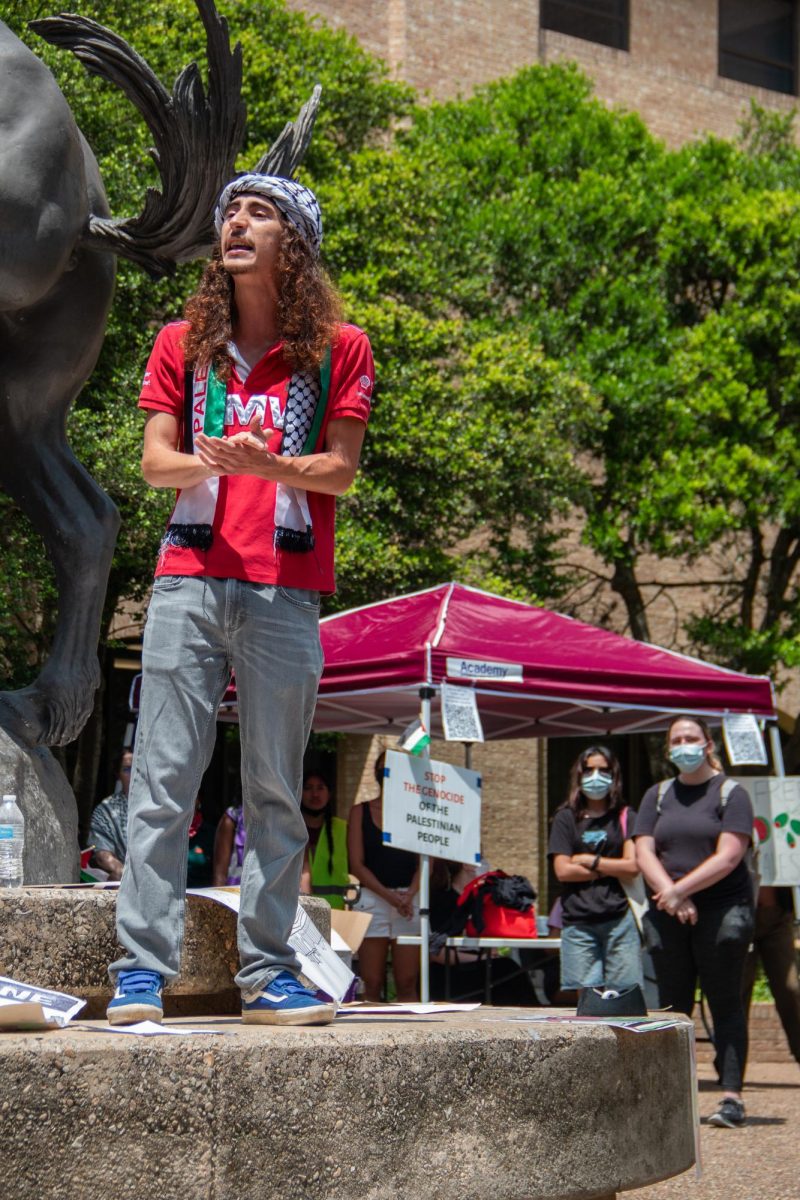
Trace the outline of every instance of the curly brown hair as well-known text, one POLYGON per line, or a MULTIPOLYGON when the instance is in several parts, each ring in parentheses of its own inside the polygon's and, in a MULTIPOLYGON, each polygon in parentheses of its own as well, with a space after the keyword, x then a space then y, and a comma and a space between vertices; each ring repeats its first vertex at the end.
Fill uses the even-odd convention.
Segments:
MULTIPOLYGON (((283 355, 294 370, 313 372, 318 369, 327 347, 336 342, 342 309, 340 296, 319 260, 301 234, 282 217, 283 230, 277 266, 280 283, 277 317, 279 335, 283 342, 283 355)), ((217 245, 197 289, 185 304, 184 315, 190 325, 182 341, 187 366, 213 366, 218 377, 227 381, 233 368, 227 346, 231 338, 236 311, 233 279, 223 266, 220 249, 217 245)))

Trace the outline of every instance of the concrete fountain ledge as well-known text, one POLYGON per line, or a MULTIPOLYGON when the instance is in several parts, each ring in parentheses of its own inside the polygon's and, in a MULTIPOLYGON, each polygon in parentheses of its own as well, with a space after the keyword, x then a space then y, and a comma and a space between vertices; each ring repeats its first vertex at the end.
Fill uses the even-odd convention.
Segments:
POLYGON ((682 1172, 694 1163, 689 1026, 640 1035, 604 1027, 528 1024, 512 1020, 526 1010, 488 1009, 407 1019, 339 1016, 332 1027, 282 1030, 242 1025, 236 1020, 179 1019, 173 1024, 224 1030, 228 1036, 143 1038, 100 1032, 99 1021, 82 1030, 0 1035, 0 1116, 3 1132, 4 1200, 143 1200, 439 1200, 596 1200, 682 1172))
MULTIPOLYGON (((0 975, 78 996, 87 1001, 82 1017, 102 1017, 113 992, 107 972, 108 965, 123 953, 115 932, 116 889, 23 888, 0 890, 0 975)), ((239 1013, 242 998, 233 980, 238 968, 235 912, 204 897, 187 896, 182 972, 165 988, 164 1001, 166 1015, 239 1013)), ((325 938, 330 939, 330 907, 321 898, 301 896, 301 905, 325 938)))

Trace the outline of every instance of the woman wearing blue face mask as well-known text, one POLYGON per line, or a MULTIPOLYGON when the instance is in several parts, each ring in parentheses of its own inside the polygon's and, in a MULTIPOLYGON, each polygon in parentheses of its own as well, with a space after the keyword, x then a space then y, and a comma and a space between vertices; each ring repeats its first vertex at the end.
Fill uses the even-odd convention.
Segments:
POLYGON ((649 789, 642 801, 635 830, 637 861, 653 894, 647 918, 652 934, 651 952, 658 982, 661 1005, 691 1015, 698 980, 708 1003, 714 1029, 715 1063, 724 1094, 718 1110, 708 1120, 715 1125, 733 1128, 746 1123, 741 1094, 747 1047, 747 1023, 741 995, 744 964, 754 930, 753 891, 745 856, 752 836, 753 812, 747 790, 725 779, 707 724, 695 716, 674 717, 667 731, 667 754, 678 776, 649 789))
POLYGON ((548 849, 556 876, 562 884, 561 987, 566 990, 602 987, 623 991, 643 985, 640 937, 620 880, 633 880, 638 874, 632 837, 634 814, 623 806, 620 766, 615 755, 603 746, 593 746, 584 751, 572 766, 567 799, 554 816, 548 849))

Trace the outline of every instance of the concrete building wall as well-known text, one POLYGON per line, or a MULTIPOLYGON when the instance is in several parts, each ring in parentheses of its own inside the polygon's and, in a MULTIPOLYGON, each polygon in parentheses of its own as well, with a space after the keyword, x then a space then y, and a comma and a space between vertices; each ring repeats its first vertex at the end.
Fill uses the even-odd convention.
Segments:
POLYGON ((469 93, 477 86, 537 62, 576 61, 594 80, 598 97, 610 105, 638 111, 654 133, 674 146, 706 131, 726 137, 735 136, 752 97, 765 107, 785 112, 794 106, 797 98, 720 77, 717 72, 717 0, 630 0, 630 50, 622 51, 539 28, 540 0, 382 0, 287 0, 290 6, 350 32, 372 53, 384 58, 394 74, 440 101, 469 93))

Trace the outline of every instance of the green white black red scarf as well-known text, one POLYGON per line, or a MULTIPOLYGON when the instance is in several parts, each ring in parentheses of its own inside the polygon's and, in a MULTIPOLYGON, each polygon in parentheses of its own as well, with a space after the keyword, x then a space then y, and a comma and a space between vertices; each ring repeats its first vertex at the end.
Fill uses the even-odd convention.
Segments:
MULTIPOLYGON (((320 435, 328 400, 330 379, 330 347, 324 355, 318 376, 301 372, 294 373, 290 380, 285 409, 276 428, 283 428, 281 455, 294 457, 314 453, 320 435)), ((172 514, 162 545, 209 550, 213 540, 212 530, 219 489, 219 477, 214 476, 181 491, 172 514)), ((184 452, 195 453, 193 431, 202 430, 207 437, 223 437, 228 387, 217 378, 213 368, 187 372, 185 388, 184 452)), ((313 528, 306 490, 278 483, 276 489, 274 524, 274 544, 276 549, 288 552, 307 552, 314 548, 313 528)))

